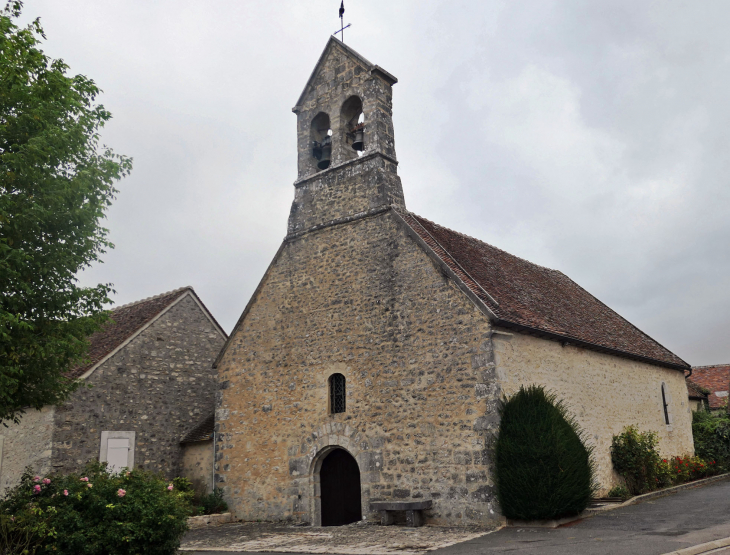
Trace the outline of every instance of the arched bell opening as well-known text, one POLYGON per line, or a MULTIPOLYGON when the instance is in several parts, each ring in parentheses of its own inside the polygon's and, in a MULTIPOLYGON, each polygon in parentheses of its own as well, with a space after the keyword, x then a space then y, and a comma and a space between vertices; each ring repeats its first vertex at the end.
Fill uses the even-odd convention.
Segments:
POLYGON ((362 101, 358 96, 351 96, 342 105, 340 120, 343 126, 342 133, 345 143, 345 151, 350 157, 361 156, 365 150, 365 122, 362 101))
POLYGON ((323 170, 328 168, 331 162, 332 150, 332 131, 330 125, 330 119, 327 113, 319 112, 312 121, 311 126, 310 136, 312 143, 312 155, 316 162, 317 170, 323 170))
POLYGON ((362 520, 361 488, 360 471, 356 459, 345 449, 333 446, 323 451, 318 458, 315 465, 313 475, 315 487, 314 497, 315 505, 315 525, 328 526, 339 526, 362 520))

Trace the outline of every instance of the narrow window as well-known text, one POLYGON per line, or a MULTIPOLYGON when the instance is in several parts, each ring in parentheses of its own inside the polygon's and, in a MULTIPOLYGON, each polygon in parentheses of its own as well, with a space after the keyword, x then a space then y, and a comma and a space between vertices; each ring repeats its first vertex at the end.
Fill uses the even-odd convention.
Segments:
POLYGON ((666 397, 665 389, 665 385, 666 384, 662 383, 661 388, 663 408, 665 421, 666 425, 670 424, 669 418, 668 407, 668 403, 666 397))
POLYGON ((336 373, 329 377, 330 405, 330 409, 331 413, 344 413, 346 409, 346 399, 345 378, 342 374, 336 373))

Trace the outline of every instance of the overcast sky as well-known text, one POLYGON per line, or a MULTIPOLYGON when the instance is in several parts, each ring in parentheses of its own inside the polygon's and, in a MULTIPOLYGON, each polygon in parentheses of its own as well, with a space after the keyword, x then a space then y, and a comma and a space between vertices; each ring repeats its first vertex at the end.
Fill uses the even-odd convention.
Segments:
MULTIPOLYGON (((345 43, 399 78, 394 88, 396 147, 407 207, 417 214, 564 273, 692 365, 730 362, 730 187, 730 94, 730 3, 725 0, 524 1, 345 0, 345 43)), ((116 247, 105 256, 105 263, 82 274, 82 283, 113 282, 119 305, 190 284, 226 330, 230 332, 284 237, 296 171, 295 115, 290 112, 328 39, 339 26, 339 0, 213 1, 157 0, 26 0, 23 21, 40 16, 48 38, 43 50, 68 62, 72 72, 88 75, 105 91, 100 100, 115 116, 102 133, 105 143, 134 160, 133 173, 118 184, 119 195, 106 220, 116 247)))

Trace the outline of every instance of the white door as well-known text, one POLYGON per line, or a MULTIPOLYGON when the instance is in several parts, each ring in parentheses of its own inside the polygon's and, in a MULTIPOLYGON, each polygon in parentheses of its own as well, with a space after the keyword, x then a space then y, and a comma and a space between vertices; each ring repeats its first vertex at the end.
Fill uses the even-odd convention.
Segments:
POLYGON ((128 461, 130 445, 129 439, 125 438, 121 439, 108 439, 107 448, 107 459, 109 471, 118 472, 124 468, 129 466, 128 461))

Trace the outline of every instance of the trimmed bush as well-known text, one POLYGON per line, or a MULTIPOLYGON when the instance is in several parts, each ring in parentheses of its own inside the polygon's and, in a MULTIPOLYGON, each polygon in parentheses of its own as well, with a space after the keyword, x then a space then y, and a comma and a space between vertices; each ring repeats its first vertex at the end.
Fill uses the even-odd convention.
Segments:
POLYGON ((526 388, 522 387, 514 396, 502 402, 500 408, 501 422, 495 448, 497 493, 504 516, 511 519, 529 520, 540 519, 554 519, 577 514, 584 510, 597 489, 594 479, 595 465, 592 459, 592 447, 587 447, 582 439, 583 433, 562 402, 542 387, 533 385, 526 388))
MULTIPOLYGON (((0 535, 0 541, 8 545, 26 543, 29 554, 88 555, 173 555, 179 546, 180 540, 187 528, 186 518, 191 514, 192 492, 178 491, 173 483, 153 474, 139 470, 116 474, 107 472, 105 464, 94 463, 87 466, 85 472, 79 475, 39 477, 26 472, 21 482, 0 504, 0 535)), ((0 555, 8 555, 15 552, 1 548, 0 555)))
POLYGON ((730 469, 730 415, 726 413, 714 413, 704 410, 693 412, 692 427, 693 431, 695 454, 703 459, 716 462, 719 467, 726 471, 730 469))

